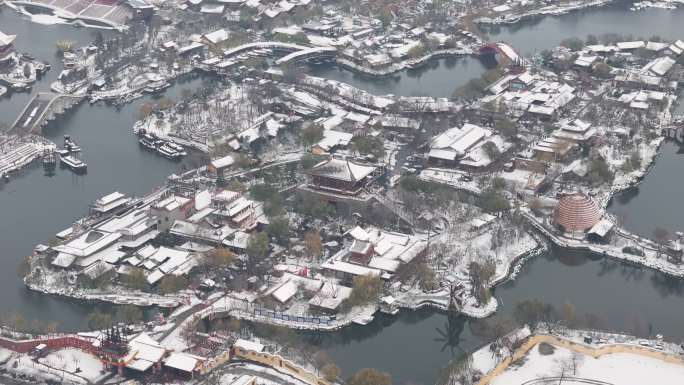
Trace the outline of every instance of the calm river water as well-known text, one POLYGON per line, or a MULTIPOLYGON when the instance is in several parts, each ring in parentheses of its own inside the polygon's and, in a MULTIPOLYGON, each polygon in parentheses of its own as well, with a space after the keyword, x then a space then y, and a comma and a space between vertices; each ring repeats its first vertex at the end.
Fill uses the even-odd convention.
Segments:
MULTIPOLYGON (((84 317, 93 307, 68 300, 35 294, 25 290, 14 268, 36 243, 43 242, 84 214, 92 200, 115 190, 131 194, 143 194, 162 184, 166 176, 177 169, 178 165, 140 150, 130 131, 140 104, 147 99, 141 99, 119 110, 102 104, 82 104, 45 128, 45 136, 59 142, 63 134, 71 134, 84 149, 83 158, 89 165, 89 174, 80 178, 59 169, 55 176, 46 178, 40 168, 28 170, 0 190, 0 256, 4 268, 0 270, 0 312, 20 311, 30 318, 59 321, 64 329, 84 327, 84 317)), ((517 278, 496 288, 495 294, 502 304, 500 312, 509 313, 518 301, 536 298, 559 306, 566 302, 574 303, 577 314, 592 313, 599 317, 604 326, 624 330, 651 328, 673 338, 684 338, 681 325, 684 320, 684 284, 658 273, 613 262, 555 250, 528 262, 517 278)), ((446 315, 429 311, 405 312, 394 318, 381 317, 366 327, 354 327, 320 337, 318 343, 326 348, 347 374, 364 367, 375 367, 392 373, 397 384, 433 384, 439 368, 446 364, 451 354, 436 329, 445 329, 446 315)), ((492 39, 509 41, 525 54, 554 46, 564 38, 612 32, 637 36, 659 35, 665 38, 684 38, 684 10, 671 11, 653 10, 630 12, 625 4, 583 11, 559 17, 548 17, 491 32, 492 39)), ((611 211, 623 214, 627 228, 649 234, 656 225, 666 227, 672 232, 684 228, 684 211, 679 203, 684 184, 680 182, 680 157, 675 146, 666 143, 658 162, 638 190, 623 194, 615 199, 611 211)), ((402 72, 397 77, 377 81, 355 76, 335 68, 319 69, 315 74, 340 80, 379 94, 448 96, 457 87, 485 69, 476 59, 438 60, 421 69, 402 72)), ((90 30, 61 26, 43 26, 29 23, 7 8, 0 8, 0 28, 4 33, 18 34, 17 48, 52 63, 53 69, 34 89, 46 89, 62 68, 54 56, 54 41, 65 38, 83 43, 90 40, 90 30)), ((28 99, 29 94, 16 94, 0 100, 0 120, 13 121, 28 99)), ((460 347, 466 350, 482 343, 469 332, 467 320, 463 319, 455 326, 462 327, 460 347)), ((168 89, 166 95, 173 98, 180 89, 198 87, 203 80, 195 79, 168 89)))

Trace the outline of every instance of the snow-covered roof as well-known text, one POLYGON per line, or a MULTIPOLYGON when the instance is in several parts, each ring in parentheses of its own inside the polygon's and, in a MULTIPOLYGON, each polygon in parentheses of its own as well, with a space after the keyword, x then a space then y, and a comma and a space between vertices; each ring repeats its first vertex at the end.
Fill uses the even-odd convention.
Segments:
POLYGON ((397 270, 400 265, 400 262, 396 260, 379 257, 372 257, 368 265, 368 266, 382 270, 388 272, 393 273, 397 270))
POLYGON ((157 265, 157 262, 153 260, 149 259, 142 263, 142 265, 145 269, 150 270, 154 269, 157 265))
POLYGON ((377 53, 375 54, 371 54, 364 56, 364 59, 372 66, 379 66, 388 64, 392 62, 392 60, 387 54, 383 53, 377 53))
POLYGON ((631 41, 627 42, 620 42, 616 43, 616 46, 621 50, 630 50, 640 48, 644 48, 646 45, 644 41, 631 41))
POLYGON ((672 67, 676 62, 676 61, 668 56, 664 56, 655 59, 649 63, 642 69, 642 73, 650 72, 658 76, 664 76, 672 67))
POLYGON ((219 202, 228 203, 233 201, 237 199, 241 196, 241 192, 224 189, 214 194, 212 198, 215 201, 219 202))
POLYGON ((137 257, 136 256, 132 256, 130 257, 125 259, 124 262, 129 264, 132 266, 136 266, 140 265, 142 261, 137 257))
POLYGON ((354 275, 365 275, 380 276, 382 275, 382 271, 378 269, 364 266, 335 259, 330 259, 322 264, 321 267, 325 269, 342 272, 354 275))
POLYGON ((142 372, 146 371, 151 368, 154 364, 153 362, 141 359, 135 359, 126 364, 126 367, 130 369, 142 372))
POLYGON ((144 332, 129 341, 129 351, 126 359, 134 359, 125 365, 129 368, 140 371, 145 371, 156 363, 161 361, 162 357, 166 354, 166 349, 144 332))
POLYGON ((172 234, 184 237, 195 238, 201 239, 212 242, 220 242, 236 231, 232 229, 229 224, 217 229, 205 226, 201 226, 190 222, 180 220, 176 220, 168 231, 172 234))
POLYGON ((368 241, 370 236, 369 235, 366 231, 359 226, 356 226, 356 227, 349 231, 349 235, 353 237, 355 239, 362 241, 368 241))
POLYGON ((594 55, 581 55, 575 60, 574 64, 581 67, 590 67, 598 58, 598 56, 594 55))
POLYGON ((110 233, 119 232, 128 235, 136 235, 154 226, 153 221, 150 221, 149 209, 147 206, 129 211, 122 215, 114 216, 97 226, 97 230, 98 230, 110 233))
POLYGON ((97 199, 94 203, 92 209, 98 212, 106 212, 110 211, 115 208, 119 207, 129 202, 131 199, 126 197, 126 195, 119 192, 114 192, 97 199))
POLYGON ((535 105, 531 105, 529 108, 529 112, 538 114, 543 115, 552 115, 555 111, 557 109, 551 106, 535 105))
POLYGON ((226 246, 233 247, 239 249, 245 249, 247 245, 249 238, 249 234, 245 232, 241 231, 237 231, 232 238, 223 240, 223 244, 226 246))
POLYGON ((577 132, 581 133, 585 132, 591 127, 591 123, 583 121, 584 120, 579 119, 575 119, 570 122, 562 125, 562 129, 568 131, 577 132))
POLYGON ((165 276, 165 274, 158 269, 156 269, 146 277, 147 282, 151 285, 155 284, 157 282, 165 276))
POLYGON ((100 231, 91 230, 65 244, 53 247, 54 250, 74 255, 78 257, 83 257, 88 256, 112 244, 120 238, 123 235, 119 233, 108 233, 100 231))
POLYGON ((208 14, 222 14, 226 6, 218 4, 214 4, 212 5, 203 5, 200 10, 200 12, 208 14))
POLYGON ((449 149, 443 149, 433 148, 429 151, 428 155, 430 158, 446 160, 453 161, 458 157, 459 153, 453 150, 449 149))
POLYGON ((91 279, 95 279, 110 271, 114 269, 114 266, 110 264, 103 261, 96 261, 96 262, 87 267, 80 272, 91 279))
POLYGON ((684 42, 680 40, 678 40, 674 42, 667 48, 672 52, 677 55, 681 55, 684 51, 684 42))
POLYGON ((187 372, 193 372, 197 366, 200 360, 194 356, 186 353, 180 352, 173 352, 165 359, 164 364, 165 366, 187 372))
POLYGON ((126 252, 119 250, 117 245, 106 249, 98 253, 97 257, 102 261, 113 264, 116 263, 127 254, 126 252))
POLYGON ((618 47, 611 45, 611 46, 600 44, 596 44, 598 45, 588 45, 584 48, 592 52, 601 53, 606 53, 616 51, 618 50, 618 47))
POLYGON ((285 303, 295 296, 298 290, 297 284, 292 280, 288 280, 283 283, 275 290, 271 294, 275 299, 282 303, 285 303))
POLYGON ((189 202, 190 202, 190 199, 180 196, 172 195, 155 203, 153 208, 164 210, 169 212, 178 209, 189 202))
POLYGON ((184 263, 190 258, 190 254, 188 251, 172 249, 161 246, 157 251, 151 258, 158 262, 163 263, 159 266, 159 270, 165 273, 169 273, 175 270, 184 263))
POLYGON ((323 176, 335 179, 353 182, 361 180, 373 173, 377 168, 376 166, 368 164, 363 164, 355 161, 343 159, 332 158, 332 159, 317 165, 309 172, 313 175, 323 176))
POLYGON ((646 45, 645 48, 648 50, 652 51, 656 51, 656 52, 664 49, 668 47, 668 43, 657 42, 653 42, 649 41, 646 45))
POLYGON ((448 159, 453 159, 451 151, 461 156, 474 145, 486 137, 491 135, 491 131, 470 123, 466 123, 462 128, 454 127, 439 135, 432 141, 431 150, 431 156, 440 157, 448 159), (433 149, 440 150, 446 150, 446 152, 435 151, 433 155, 433 149))
POLYGON ((72 265, 76 258, 74 255, 62 252, 59 252, 57 256, 55 257, 51 263, 54 266, 65 268, 66 268, 72 265))
POLYGON ((519 57, 519 56, 511 46, 505 43, 498 42, 497 45, 500 51, 510 60, 514 62, 518 62, 520 58, 519 57))
POLYGON ((258 352, 262 352, 263 351, 265 346, 259 342, 257 341, 241 339, 237 339, 233 345, 235 347, 237 347, 243 350, 258 352))
POLYGON ((613 228, 614 224, 609 220, 605 218, 603 218, 590 229, 589 232, 600 236, 603 237, 613 228))
POLYGON ((572 173, 580 177, 584 177, 588 173, 589 169, 588 162, 584 159, 580 158, 575 160, 565 167, 562 171, 563 174, 572 173))
POLYGON ((203 220, 205 218, 210 215, 216 211, 216 209, 212 207, 205 207, 205 208, 201 210, 194 213, 194 214, 187 218, 187 221, 191 223, 196 224, 203 220))
POLYGON ((334 147, 338 146, 342 146, 344 147, 348 145, 353 137, 353 134, 339 131, 331 130, 325 130, 323 134, 324 138, 315 145, 319 147, 325 151, 328 151, 334 147))
POLYGON ((230 155, 228 155, 223 157, 211 160, 211 164, 212 166, 218 169, 227 167, 233 165, 235 162, 234 158, 230 155))
POLYGON ((0 31, 0 46, 6 46, 12 44, 16 38, 16 35, 7 35, 0 31))
POLYGON ((203 35, 204 38, 210 42, 214 44, 217 44, 226 40, 229 38, 229 31, 228 31, 224 29, 220 29, 213 32, 206 34, 203 35))
POLYGON ((194 204, 195 202, 195 210, 199 211, 204 209, 208 207, 211 203, 211 193, 207 190, 203 190, 195 195, 194 204))
POLYGON ((191 51, 205 46, 205 44, 198 42, 193 42, 185 46, 178 48, 178 53, 182 55, 183 54, 191 51))

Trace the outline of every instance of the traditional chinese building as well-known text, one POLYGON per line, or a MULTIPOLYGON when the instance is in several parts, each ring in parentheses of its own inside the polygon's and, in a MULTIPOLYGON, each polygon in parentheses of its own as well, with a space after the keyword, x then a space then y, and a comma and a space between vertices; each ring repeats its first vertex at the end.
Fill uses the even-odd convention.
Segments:
POLYGON ((383 167, 348 159, 332 158, 313 167, 309 172, 309 176, 308 189, 320 192, 327 192, 340 195, 353 196, 361 194, 363 190, 376 180, 383 175, 384 171, 383 167))

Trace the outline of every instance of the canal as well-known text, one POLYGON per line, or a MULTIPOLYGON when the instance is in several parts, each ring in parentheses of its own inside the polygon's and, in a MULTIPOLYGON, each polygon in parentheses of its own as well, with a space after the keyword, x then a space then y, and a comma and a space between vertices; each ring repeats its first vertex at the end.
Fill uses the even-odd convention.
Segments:
MULTIPOLYGON (((83 157, 88 164, 89 174, 80 178, 59 169, 54 177, 45 177, 40 167, 26 171, 0 189, 0 246, 3 268, 0 272, 0 309, 1 313, 22 312, 27 319, 58 320, 63 328, 71 330, 84 327, 86 314, 93 309, 93 305, 32 293, 26 290, 14 268, 39 242, 44 242, 87 212, 87 205, 100 196, 116 190, 131 194, 143 194, 162 184, 167 175, 177 170, 179 165, 140 150, 130 131, 140 104, 152 98, 143 98, 118 110, 103 104, 82 104, 48 126, 44 135, 59 143, 63 134, 69 134, 84 148, 83 157)), ((499 312, 510 315, 516 303, 526 299, 537 299, 560 307, 566 302, 573 303, 578 315, 594 313, 604 327, 634 332, 652 329, 671 338, 684 338, 680 323, 684 318, 684 284, 656 272, 581 254, 552 250, 526 263, 516 279, 496 287, 495 294, 502 304, 499 312)), ((439 369, 447 363, 453 349, 442 338, 447 316, 425 310, 416 312, 404 311, 392 318, 382 316, 366 327, 352 327, 316 338, 317 343, 327 350, 348 375, 363 367, 375 367, 392 373, 397 384, 433 384, 439 369)), ((625 3, 612 6, 533 20, 514 27, 501 27, 491 32, 492 39, 509 41, 525 54, 552 47, 564 38, 612 32, 640 36, 684 37, 683 11, 647 10, 631 13, 625 3)), ((684 188, 678 175, 680 161, 677 147, 666 143, 656 165, 636 192, 627 192, 615 198, 610 210, 617 213, 624 212, 625 224, 631 230, 649 234, 655 226, 663 226, 672 232, 683 228, 684 213, 677 200, 684 188)), ((437 59, 419 70, 410 70, 380 81, 356 76, 335 68, 316 69, 313 74, 344 81, 378 94, 449 96, 455 88, 485 70, 475 59, 437 59)), ((54 40, 67 39, 83 43, 91 40, 91 31, 62 25, 44 26, 29 23, 7 8, 0 8, 0 27, 5 33, 18 34, 17 48, 51 63, 54 67, 34 89, 47 89, 61 69, 54 53, 54 40)), ((467 318, 454 323, 454 353, 480 345, 481 341, 471 333, 467 318)), ((0 119, 11 122, 28 100, 30 94, 16 94, 0 100, 0 119)), ((165 95, 173 98, 184 88, 200 87, 204 79, 194 78, 169 88, 165 95)))

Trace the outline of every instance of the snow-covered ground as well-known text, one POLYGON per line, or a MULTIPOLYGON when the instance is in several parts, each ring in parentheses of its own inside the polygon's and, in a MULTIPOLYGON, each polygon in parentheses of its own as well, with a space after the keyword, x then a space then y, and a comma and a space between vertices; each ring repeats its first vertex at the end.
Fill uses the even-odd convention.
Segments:
MULTIPOLYGON (((618 385, 669 384, 675 385, 684 383, 684 365, 668 363, 658 359, 643 356, 632 353, 620 353, 608 354, 597 358, 577 353, 565 348, 556 347, 552 355, 542 355, 537 347, 532 348, 519 366, 511 366, 491 382, 492 385, 514 385, 526 383, 531 380, 563 376, 602 381, 618 385)), ((573 384, 581 382, 564 379, 563 384, 573 384)))
POLYGON ((97 357, 77 349, 65 349, 52 352, 38 361, 50 367, 57 369, 83 377, 93 382, 102 376, 103 365, 97 357))
POLYGON ((4 358, 7 362, 0 366, 8 372, 17 375, 34 380, 38 379, 75 384, 85 384, 89 381, 80 374, 75 374, 61 368, 53 367, 33 361, 29 355, 15 353, 0 347, 0 363, 4 358))

